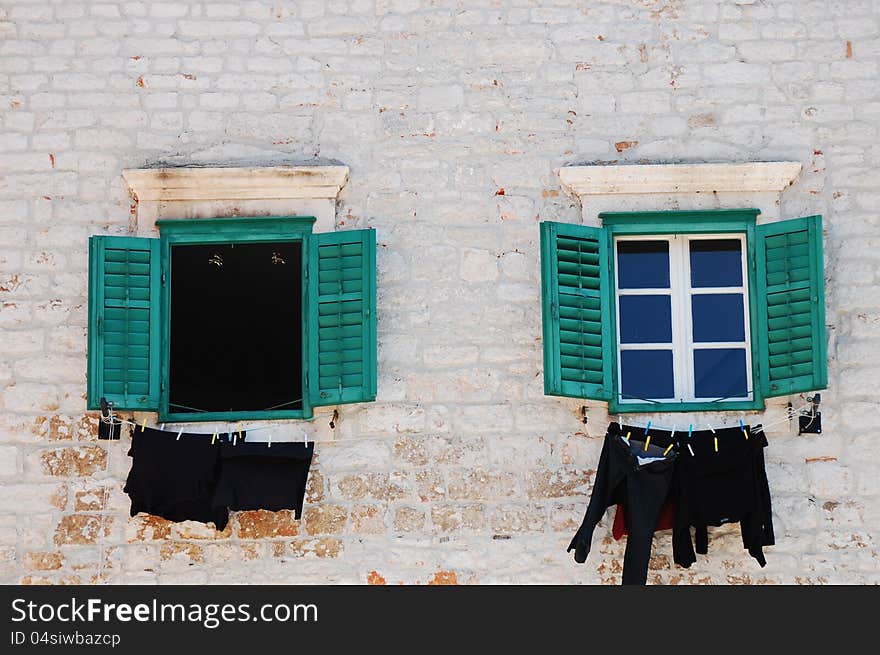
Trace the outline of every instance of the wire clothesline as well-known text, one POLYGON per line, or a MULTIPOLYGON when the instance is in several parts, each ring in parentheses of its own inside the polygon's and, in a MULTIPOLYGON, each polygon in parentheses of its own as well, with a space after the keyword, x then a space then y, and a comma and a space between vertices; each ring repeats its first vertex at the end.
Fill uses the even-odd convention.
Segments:
MULTIPOLYGON (((609 415, 609 418, 617 417, 619 424, 635 427, 645 428, 652 427, 658 430, 681 432, 679 431, 687 431, 688 426, 695 428, 703 427, 705 429, 713 431, 736 427, 740 427, 742 423, 742 418, 736 425, 726 424, 722 425, 695 423, 682 423, 683 429, 679 429, 679 425, 674 425, 670 427, 658 425, 649 420, 645 425, 640 421, 624 421, 622 415, 609 415)), ((767 423, 763 422, 759 424, 764 431, 768 428, 791 420, 801 412, 806 410, 812 407, 812 403, 807 403, 795 409, 786 408, 786 415, 780 419, 767 423)))
MULTIPOLYGON (((675 432, 696 428, 708 429, 712 432, 738 426, 727 424, 721 425, 697 423, 683 424, 681 430, 677 424, 670 427, 654 424, 651 420, 644 424, 640 421, 624 421, 622 415, 609 415, 609 419, 616 416, 619 424, 647 429, 653 426, 654 429, 675 432)), ((322 439, 310 438, 307 432, 303 431, 302 437, 303 443, 335 443, 361 441, 390 438, 386 435, 379 435, 331 439, 322 439)), ((801 412, 810 408, 813 403, 806 403, 795 409, 788 407, 785 416, 777 420, 766 423, 759 423, 761 429, 765 431, 769 428, 791 420, 801 412)), ((131 426, 135 429, 147 427, 145 419, 140 423, 117 416, 111 411, 108 417, 101 416, 101 420, 106 423, 125 424, 131 426)), ((237 429, 228 429, 228 434, 234 434, 249 433, 270 430, 279 430, 279 426, 274 425, 242 428, 240 422, 237 429)), ((165 431, 165 422, 149 427, 165 431)), ((268 443, 272 444, 272 436, 270 432, 268 443)), ((743 420, 739 419, 738 427, 742 427, 743 420)), ((285 438, 284 443, 296 442, 285 438)), ((178 433, 179 438, 183 432, 182 428, 178 433)), ((587 434, 592 437, 588 428, 587 434)))

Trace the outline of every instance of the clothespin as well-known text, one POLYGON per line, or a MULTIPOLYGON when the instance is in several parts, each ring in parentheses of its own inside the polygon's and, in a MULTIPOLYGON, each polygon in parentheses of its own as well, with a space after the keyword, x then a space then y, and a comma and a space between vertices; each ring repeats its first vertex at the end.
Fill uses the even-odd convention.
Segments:
POLYGON ((218 433, 215 431, 213 434, 211 442, 212 446, 213 445, 215 444, 218 436, 218 433))
POLYGON ((242 428, 241 429, 241 424, 239 421, 238 426, 238 433, 237 435, 239 440, 241 438, 242 428))
POLYGON ((272 435, 270 431, 268 434, 267 448, 270 448, 272 444, 272 435))
POLYGON ((303 438, 305 447, 308 448, 308 433, 305 431, 303 431, 303 438))
POLYGON ((163 431, 165 431, 165 425, 163 422, 160 426, 160 430, 163 431))
POLYGON ((645 429, 645 435, 647 438, 651 425, 652 421, 649 420, 645 429))
POLYGON ((690 438, 692 437, 693 428, 693 424, 689 424, 688 435, 689 439, 690 438))
POLYGON ((674 439, 674 436, 677 430, 677 426, 675 425, 673 425, 670 437, 670 439, 674 439))
POLYGON ((644 450, 647 451, 649 446, 651 438, 649 434, 646 438, 644 446, 644 450))
POLYGON ((233 440, 233 446, 236 446, 237 444, 237 437, 235 432, 231 430, 230 434, 232 434, 233 440))
POLYGON ((717 454, 718 450, 718 440, 717 435, 713 437, 714 441, 714 449, 717 454))
POLYGON ((673 447, 673 445, 671 442, 665 450, 664 449, 663 456, 665 457, 673 447))
POLYGON ((630 442, 630 438, 631 432, 627 432, 626 436, 624 437, 625 441, 629 444, 630 442))
POLYGON ((181 428, 178 433, 177 438, 176 436, 176 441, 179 441, 182 435, 183 431, 183 429, 181 428))
POLYGON ((141 428, 141 432, 145 432, 146 422, 147 419, 145 417, 142 421, 141 428))
POLYGON ((687 443, 688 450, 690 451, 691 456, 695 456, 692 448, 690 443, 687 443))
POLYGON ((739 424, 744 436, 747 441, 749 437, 748 433, 744 426, 742 418, 739 419, 739 424))

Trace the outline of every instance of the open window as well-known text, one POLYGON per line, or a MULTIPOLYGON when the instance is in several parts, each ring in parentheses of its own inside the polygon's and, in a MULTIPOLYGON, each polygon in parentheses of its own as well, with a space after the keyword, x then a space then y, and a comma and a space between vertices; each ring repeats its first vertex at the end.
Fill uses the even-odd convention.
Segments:
POLYGON ((373 229, 313 234, 311 217, 271 217, 157 221, 160 239, 98 236, 90 239, 89 352, 88 405, 97 410, 103 397, 118 409, 157 410, 161 421, 178 421, 310 418, 314 406, 372 401, 376 395, 375 236, 373 229))

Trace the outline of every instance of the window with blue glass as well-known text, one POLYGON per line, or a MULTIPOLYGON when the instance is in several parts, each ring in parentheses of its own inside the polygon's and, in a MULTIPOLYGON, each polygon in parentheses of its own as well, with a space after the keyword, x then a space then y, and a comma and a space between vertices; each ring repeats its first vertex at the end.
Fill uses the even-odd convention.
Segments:
POLYGON ((745 234, 713 234, 627 235, 614 238, 618 366, 618 402, 622 404, 652 402, 721 402, 729 400, 749 400, 752 396, 749 382, 751 376, 745 234))
POLYGON ((733 410, 760 409, 767 398, 823 389, 827 384, 826 342, 821 215, 757 223, 758 209, 599 213, 600 226, 541 222, 542 332, 545 394, 606 401, 610 412, 733 410))

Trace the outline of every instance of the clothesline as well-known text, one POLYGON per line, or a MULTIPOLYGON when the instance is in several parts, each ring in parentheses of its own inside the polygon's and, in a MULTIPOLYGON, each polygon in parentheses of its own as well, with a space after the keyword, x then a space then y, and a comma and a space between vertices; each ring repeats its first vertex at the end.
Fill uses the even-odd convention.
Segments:
MULTIPOLYGON (((350 438, 330 439, 317 439, 309 437, 307 433, 303 432, 301 439, 297 440, 286 439, 282 441, 278 441, 275 443, 305 443, 306 445, 310 443, 335 443, 355 441, 364 441, 374 439, 384 439, 389 437, 382 435, 350 438)), ((164 424, 148 425, 144 422, 139 423, 113 415, 112 418, 102 417, 101 420, 106 423, 113 421, 117 424, 124 424, 129 425, 136 429, 147 427, 158 430, 175 432, 172 430, 164 430, 164 424)), ((230 429, 225 432, 231 435, 238 435, 242 433, 248 433, 274 429, 278 430, 278 426, 263 426, 261 427, 234 429, 230 429)), ((270 432, 267 442, 261 441, 256 443, 272 443, 272 436, 270 432)), ((178 431, 179 435, 187 434, 182 429, 178 431)), ((219 434, 216 430, 214 434, 219 434)))
MULTIPOLYGON (((712 431, 741 426, 743 421, 741 418, 738 425, 713 425, 698 423, 683 424, 680 430, 677 424, 670 427, 655 424, 649 420, 644 426, 642 422, 624 421, 622 416, 617 416, 619 424, 648 429, 652 427, 659 430, 681 432, 691 429, 707 429, 712 431)), ((381 435, 332 439, 320 439, 310 438, 304 430, 301 438, 304 443, 336 443, 362 441, 390 438, 385 435, 381 435)), ((165 423, 147 426, 145 420, 139 423, 117 416, 111 413, 109 417, 101 417, 106 424, 114 421, 118 424, 126 424, 136 429, 148 427, 165 431, 165 423)), ((761 429, 766 430, 771 427, 791 420, 801 412, 811 407, 812 403, 807 403, 796 409, 787 408, 786 415, 780 419, 767 423, 761 423, 761 429)), ((270 430, 279 430, 278 426, 264 426, 243 428, 239 425, 237 430, 230 429, 226 431, 232 435, 270 430)), ((282 443, 296 443, 300 440, 285 439, 282 443)), ((267 443, 272 444, 272 433, 269 433, 267 443)), ((182 428, 177 434, 183 434, 182 428)), ((588 428, 587 435, 592 436, 588 428)), ((613 418, 613 414, 608 418, 613 418)))
MULTIPOLYGON (((667 427, 655 424, 651 420, 644 424, 640 421, 624 421, 622 415, 617 415, 618 424, 648 429, 652 427, 659 430, 681 432, 686 432, 690 429, 702 429, 714 431, 721 430, 733 427, 740 427, 743 423, 742 419, 735 425, 723 424, 725 425, 714 425, 698 423, 689 423, 667 427)), ((787 408, 785 417, 768 423, 760 423, 762 429, 765 430, 770 427, 776 425, 789 421, 796 417, 799 413, 812 407, 812 403, 807 403, 795 409, 787 408)), ((616 415, 609 415, 610 419, 616 415)))

